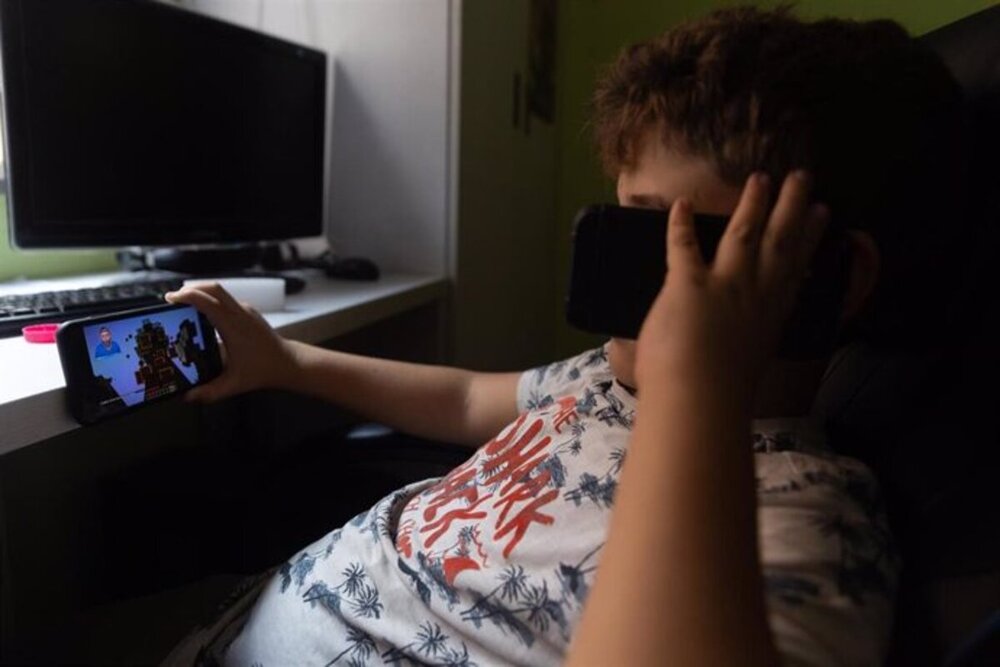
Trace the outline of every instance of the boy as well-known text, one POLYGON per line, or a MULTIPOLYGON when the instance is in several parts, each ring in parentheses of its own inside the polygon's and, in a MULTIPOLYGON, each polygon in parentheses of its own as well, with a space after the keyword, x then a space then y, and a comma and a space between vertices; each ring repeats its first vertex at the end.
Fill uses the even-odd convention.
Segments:
POLYGON ((593 664, 747 662, 878 664, 886 654, 897 565, 872 475, 862 464, 831 454, 820 431, 804 418, 827 360, 793 364, 770 359, 779 333, 827 219, 850 228, 850 265, 842 312, 845 333, 877 341, 895 335, 908 312, 903 283, 920 275, 909 263, 921 257, 934 202, 908 207, 905 188, 933 183, 928 164, 947 158, 946 129, 958 95, 944 68, 891 23, 798 22, 785 10, 736 9, 719 11, 624 52, 597 89, 595 126, 605 163, 616 178, 621 204, 671 209, 668 249, 672 270, 638 342, 613 339, 606 346, 526 373, 486 374, 355 357, 282 340, 220 288, 189 289, 168 296, 206 312, 224 339, 228 365, 222 377, 191 395, 207 401, 266 386, 316 395, 411 434, 480 448, 445 478, 414 484, 398 491, 278 567, 173 655, 210 664, 557 664, 563 660, 606 550, 609 574, 600 577, 570 658, 593 664), (691 211, 733 215, 715 262, 707 268, 689 241, 691 211), (607 528, 624 464, 627 481, 607 549, 607 528))

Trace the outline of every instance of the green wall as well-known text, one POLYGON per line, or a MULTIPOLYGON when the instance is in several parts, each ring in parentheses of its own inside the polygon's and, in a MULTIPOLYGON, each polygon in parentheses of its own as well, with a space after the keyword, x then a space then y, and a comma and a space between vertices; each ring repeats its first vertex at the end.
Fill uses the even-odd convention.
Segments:
MULTIPOLYGON (((558 62, 558 156, 556 196, 557 228, 556 268, 557 294, 556 351, 561 356, 567 356, 598 340, 573 331, 564 323, 562 305, 568 279, 571 224, 575 211, 587 203, 614 200, 614 190, 599 168, 586 124, 589 98, 598 69, 613 58, 622 46, 650 37, 682 20, 704 14, 712 9, 744 3, 694 0, 562 0, 559 7, 558 62)), ((918 35, 995 4, 986 0, 801 0, 797 4, 798 16, 815 19, 831 16, 859 19, 890 18, 898 21, 913 34, 918 35)), ((759 2, 758 6, 775 6, 776 2, 759 2)))
POLYGON ((10 247, 8 236, 6 195, 0 194, 0 282, 20 277, 42 277, 108 270, 117 266, 112 252, 82 251, 22 251, 10 247))

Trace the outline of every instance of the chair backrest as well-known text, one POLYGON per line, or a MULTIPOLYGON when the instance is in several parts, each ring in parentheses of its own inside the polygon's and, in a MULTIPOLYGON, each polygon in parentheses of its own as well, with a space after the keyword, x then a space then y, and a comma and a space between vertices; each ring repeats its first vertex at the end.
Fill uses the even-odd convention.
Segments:
MULTIPOLYGON (((829 369, 814 406, 814 416, 826 423, 835 449, 869 463, 880 478, 904 563, 904 585, 925 591, 934 586, 1000 571, 1000 426, 1000 6, 995 6, 930 33, 920 39, 940 54, 966 93, 969 201, 962 204, 974 223, 968 229, 962 285, 946 312, 934 312, 929 304, 927 318, 950 317, 954 334, 945 350, 891 354, 859 343, 842 350, 829 369)), ((1000 601, 969 601, 967 605, 981 608, 974 617, 1000 605, 1000 601)), ((903 603, 900 607, 901 621, 919 626, 924 620, 913 621, 903 603)), ((916 652, 904 653, 897 664, 908 664, 916 652)), ((946 610, 923 610, 924 614, 950 613, 946 610)), ((925 654, 920 664, 934 660, 925 654)))
MULTIPOLYGON (((813 414, 825 423, 838 450, 866 461, 880 476, 901 546, 912 565, 943 573, 1000 567, 1000 534, 992 535, 992 546, 981 542, 982 531, 1000 533, 1000 522, 985 516, 976 500, 990 496, 1000 503, 996 482, 1000 480, 1000 421, 994 413, 1000 408, 1000 276, 1000 84, 1000 8, 996 6, 931 33, 922 39, 941 54, 966 92, 972 151, 969 174, 972 200, 967 210, 979 220, 971 227, 963 286, 949 307, 956 326, 953 345, 945 350, 891 354, 860 344, 847 347, 833 362, 817 398, 813 414), (969 539, 977 539, 977 548, 972 551, 969 539)), ((928 307, 928 318, 944 316, 928 307)))

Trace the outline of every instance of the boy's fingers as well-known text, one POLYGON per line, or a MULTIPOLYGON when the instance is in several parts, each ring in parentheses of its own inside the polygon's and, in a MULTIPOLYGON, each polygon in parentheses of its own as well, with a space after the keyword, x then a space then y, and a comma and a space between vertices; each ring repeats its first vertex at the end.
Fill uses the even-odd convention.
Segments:
POLYGON ((222 312, 222 304, 214 297, 208 294, 199 288, 184 287, 177 291, 167 292, 164 296, 165 300, 171 303, 178 304, 184 304, 193 306, 207 314, 214 311, 217 315, 222 312))
POLYGON ((803 252, 802 244, 809 221, 806 216, 811 188, 811 179, 806 172, 800 170, 790 173, 785 179, 779 197, 764 234, 761 250, 761 272, 770 275, 778 276, 800 271, 802 267, 799 255, 803 252))
POLYGON ((207 402, 204 397, 205 395, 205 386, 193 388, 185 394, 183 398, 184 402, 191 403, 198 403, 207 402))
POLYGON ((677 199, 670 208, 666 238, 666 254, 668 270, 668 274, 677 271, 697 272, 703 269, 704 265, 693 224, 691 205, 686 199, 677 199))
POLYGON ((215 402, 233 394, 236 392, 236 387, 235 378, 230 374, 224 373, 222 375, 207 384, 196 387, 185 394, 185 401, 191 402, 208 403, 215 402))
POLYGON ((228 333, 230 316, 227 312, 226 308, 218 299, 199 288, 185 287, 178 291, 165 293, 164 297, 169 303, 190 305, 207 316, 215 328, 224 336, 228 333))
MULTIPOLYGON (((206 315, 224 339, 236 325, 233 320, 234 310, 242 307, 220 286, 215 284, 187 286, 178 291, 165 294, 164 298, 171 303, 190 305, 206 315)), ((237 393, 240 386, 235 375, 228 367, 228 353, 223 339, 218 344, 224 370, 218 377, 207 383, 193 388, 183 396, 186 402, 212 403, 237 393)))
POLYGON ((802 243, 802 252, 800 258, 800 273, 804 275, 808 269, 829 224, 831 216, 829 208, 825 204, 818 203, 810 206, 806 216, 806 226, 802 243))
POLYGON ((196 284, 197 288, 203 290, 215 298, 221 303, 230 307, 239 308, 240 304, 236 300, 222 285, 217 282, 211 281, 207 281, 202 284, 196 284))
POLYGON ((712 267, 724 275, 735 275, 754 270, 759 247, 766 224, 770 195, 770 178, 764 172, 755 172, 748 178, 741 195, 740 200, 727 226, 719 245, 712 267))
POLYGON ((217 282, 209 280, 199 280, 187 283, 180 291, 185 292, 191 290, 197 290, 210 296, 224 306, 238 309, 239 305, 229 292, 217 282))
POLYGON ((200 402, 204 403, 213 402, 224 396, 219 393, 217 385, 228 383, 235 386, 235 381, 231 379, 232 372, 228 370, 228 353, 224 341, 218 340, 218 348, 223 370, 219 376, 206 384, 197 386, 185 394, 184 400, 190 402, 200 402))

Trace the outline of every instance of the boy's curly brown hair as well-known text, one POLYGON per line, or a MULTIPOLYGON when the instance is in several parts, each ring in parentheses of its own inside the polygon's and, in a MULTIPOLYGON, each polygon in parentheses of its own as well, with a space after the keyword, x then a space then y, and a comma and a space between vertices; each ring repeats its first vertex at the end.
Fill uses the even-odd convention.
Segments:
POLYGON ((962 165, 961 117, 962 99, 959 87, 939 57, 891 20, 861 22, 837 19, 802 22, 785 6, 770 11, 747 7, 720 10, 678 26, 652 40, 626 48, 601 76, 593 100, 593 126, 603 165, 611 177, 635 165, 640 144, 653 132, 671 149, 709 159, 724 182, 740 186, 753 171, 764 170, 778 183, 791 169, 807 168, 815 175, 816 197, 830 205, 836 223, 869 231, 879 247, 883 263, 876 293, 856 330, 876 342, 913 334, 913 313, 946 296, 947 276, 931 277, 949 241, 957 240, 955 206, 961 203, 962 165))

